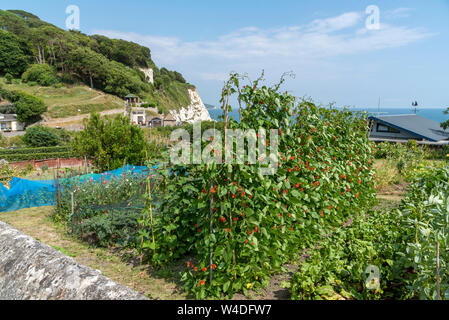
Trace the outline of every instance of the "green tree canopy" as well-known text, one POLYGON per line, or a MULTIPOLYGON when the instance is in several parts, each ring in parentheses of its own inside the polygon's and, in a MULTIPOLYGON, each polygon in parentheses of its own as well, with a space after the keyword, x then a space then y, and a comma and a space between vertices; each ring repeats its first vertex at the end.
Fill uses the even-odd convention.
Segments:
POLYGON ((129 164, 136 165, 140 165, 142 160, 146 158, 146 153, 149 149, 149 144, 145 138, 143 130, 140 127, 130 124, 129 118, 119 115, 112 119, 108 120, 101 118, 99 114, 93 113, 89 120, 85 119, 84 122, 85 129, 75 135, 72 141, 72 147, 75 153, 80 156, 84 156, 93 161, 97 168, 101 171, 113 170, 122 167, 125 161, 129 164))
POLYGON ((4 30, 0 30, 0 74, 6 74, 8 73, 14 76, 20 76, 23 72, 27 65, 29 60, 25 53, 23 49, 23 44, 17 36, 11 33, 4 30))

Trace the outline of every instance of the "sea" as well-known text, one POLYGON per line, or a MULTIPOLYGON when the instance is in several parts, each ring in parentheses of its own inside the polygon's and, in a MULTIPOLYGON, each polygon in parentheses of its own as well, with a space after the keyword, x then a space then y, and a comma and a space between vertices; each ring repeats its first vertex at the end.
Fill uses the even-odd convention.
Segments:
MULTIPOLYGON (((414 114, 415 112, 412 108, 394 108, 396 107, 389 108, 385 107, 379 108, 375 107, 371 108, 353 108, 349 108, 349 110, 354 111, 366 111, 370 115, 376 116, 377 115, 395 115, 414 114)), ((418 108, 416 114, 425 118, 427 118, 441 123, 449 120, 449 116, 443 113, 447 108, 424 108, 418 108)), ((211 118, 218 121, 221 114, 222 116, 222 111, 219 107, 218 109, 208 109, 211 118)), ((239 115, 238 110, 233 110, 230 114, 233 118, 235 120, 239 121, 239 115)))

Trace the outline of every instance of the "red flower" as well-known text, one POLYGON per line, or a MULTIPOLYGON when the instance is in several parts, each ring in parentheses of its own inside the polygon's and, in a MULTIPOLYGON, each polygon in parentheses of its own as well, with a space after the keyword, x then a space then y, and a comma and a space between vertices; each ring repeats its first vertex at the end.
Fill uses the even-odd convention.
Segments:
POLYGON ((205 285, 205 281, 204 280, 200 280, 200 285, 203 285, 201 286, 205 285))
POLYGON ((258 231, 258 227, 255 227, 254 232, 257 233, 258 231))
POLYGON ((203 272, 206 272, 207 270, 206 266, 205 268, 204 266, 202 269, 203 272))

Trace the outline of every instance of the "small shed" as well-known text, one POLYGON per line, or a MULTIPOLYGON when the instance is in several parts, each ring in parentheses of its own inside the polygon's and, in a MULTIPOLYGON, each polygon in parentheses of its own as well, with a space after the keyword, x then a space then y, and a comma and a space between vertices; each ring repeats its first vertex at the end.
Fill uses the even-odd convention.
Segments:
POLYGON ((176 126, 177 123, 174 117, 170 114, 169 114, 164 118, 163 125, 164 127, 171 126, 176 126))

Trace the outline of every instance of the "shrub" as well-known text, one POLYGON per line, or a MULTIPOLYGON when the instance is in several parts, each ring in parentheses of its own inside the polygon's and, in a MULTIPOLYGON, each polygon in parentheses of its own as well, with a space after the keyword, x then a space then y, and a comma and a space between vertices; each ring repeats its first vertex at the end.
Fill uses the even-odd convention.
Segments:
POLYGON ((5 76, 6 83, 8 84, 12 84, 13 76, 9 73, 8 72, 5 76))
POLYGON ((25 135, 23 136, 23 140, 28 147, 45 147, 56 146, 61 143, 60 137, 54 132, 55 129, 45 127, 41 126, 34 126, 27 129, 25 135))
POLYGON ((15 112, 19 121, 28 125, 36 122, 40 120, 43 113, 47 111, 47 107, 42 99, 27 94, 22 92, 13 91, 8 93, 8 100, 14 103, 15 112))
POLYGON ((46 64, 31 64, 28 68, 22 75, 22 81, 26 83, 34 82, 42 86, 51 86, 56 84, 60 82, 56 74, 56 72, 50 65, 46 64))
POLYGON ((5 114, 15 114, 15 108, 13 104, 4 104, 0 106, 0 113, 5 114))

